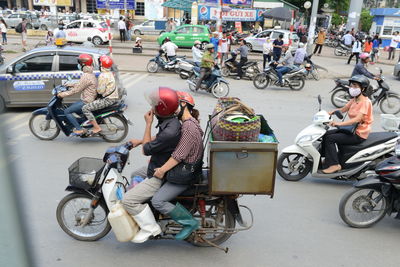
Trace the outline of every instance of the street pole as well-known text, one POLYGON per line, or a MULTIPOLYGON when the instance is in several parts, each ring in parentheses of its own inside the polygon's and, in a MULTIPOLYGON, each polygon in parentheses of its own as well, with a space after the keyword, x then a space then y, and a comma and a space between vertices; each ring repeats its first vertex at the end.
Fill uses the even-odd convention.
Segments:
POLYGON ((358 28, 362 7, 363 1, 357 0, 351 0, 348 16, 348 21, 346 26, 346 30, 351 30, 353 27, 357 32, 358 28))
MULTIPOLYGON (((223 12, 222 8, 223 4, 222 5, 222 0, 219 0, 218 3, 219 11, 219 15, 217 23, 217 26, 216 24, 219 34, 219 38, 222 38, 222 10, 223 12)), ((220 60, 222 55, 220 51, 218 51, 218 60, 220 60)), ((216 48, 218 47, 214 48, 214 49, 218 49, 216 48)))
POLYGON ((307 54, 310 55, 311 55, 312 51, 313 41, 314 40, 316 24, 319 1, 320 0, 313 0, 312 9, 309 26, 308 38, 307 45, 307 54))
POLYGON ((110 15, 111 13, 109 7, 109 0, 106 1, 107 23, 108 32, 109 46, 110 55, 112 58, 112 39, 111 26, 110 15))

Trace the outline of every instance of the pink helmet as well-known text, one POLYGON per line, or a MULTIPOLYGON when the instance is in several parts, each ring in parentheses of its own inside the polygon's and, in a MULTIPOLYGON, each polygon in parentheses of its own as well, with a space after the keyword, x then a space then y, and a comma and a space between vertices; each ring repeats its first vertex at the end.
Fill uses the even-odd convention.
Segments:
POLYGON ((364 60, 370 57, 370 54, 368 53, 361 53, 359 57, 360 59, 364 60))

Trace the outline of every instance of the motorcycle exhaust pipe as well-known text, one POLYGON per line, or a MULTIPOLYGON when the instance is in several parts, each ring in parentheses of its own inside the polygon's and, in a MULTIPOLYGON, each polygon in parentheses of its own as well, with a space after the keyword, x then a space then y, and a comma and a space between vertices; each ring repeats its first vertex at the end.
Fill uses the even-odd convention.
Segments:
POLYGON ((189 74, 185 72, 180 72, 180 75, 184 76, 185 78, 189 78, 189 74))

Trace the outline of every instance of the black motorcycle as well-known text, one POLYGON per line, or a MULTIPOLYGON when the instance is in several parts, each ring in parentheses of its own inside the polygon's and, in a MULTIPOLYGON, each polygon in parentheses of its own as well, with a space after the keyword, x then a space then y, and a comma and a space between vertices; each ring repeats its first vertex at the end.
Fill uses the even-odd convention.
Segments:
MULTIPOLYGON (((236 61, 237 55, 235 52, 231 52, 231 56, 230 58, 225 60, 222 68, 221 69, 221 75, 225 77, 232 76, 238 76, 238 70, 237 68, 238 62, 236 61)), ((260 71, 258 67, 258 63, 254 61, 248 61, 242 66, 243 78, 247 78, 251 80, 258 74, 260 73, 260 71)))
POLYGON ((185 56, 181 57, 176 57, 173 59, 169 61, 163 58, 164 51, 160 49, 158 54, 155 58, 150 59, 147 65, 147 71, 151 73, 155 73, 159 71, 160 67, 163 70, 168 71, 172 71, 178 73, 179 73, 179 67, 178 67, 180 62, 185 59, 185 56))
POLYGON ((311 56, 307 56, 309 57, 305 57, 304 61, 305 61, 304 67, 306 71, 306 78, 311 79, 318 80, 316 81, 320 80, 320 77, 319 72, 317 67, 313 62, 311 59, 311 56))
MULTIPOLYGON (((63 98, 59 98, 57 95, 61 92, 67 91, 69 89, 64 85, 59 85, 54 88, 52 92, 53 96, 49 102, 47 107, 41 108, 34 111, 29 121, 29 128, 33 135, 42 140, 52 140, 58 136, 61 130, 67 137, 72 134, 74 127, 67 118, 64 113, 64 110, 67 106, 63 104, 63 98)), ((127 105, 122 101, 121 101, 113 105, 104 109, 95 111, 93 112, 97 122, 102 129, 100 133, 93 135, 87 133, 78 136, 82 138, 95 137, 100 137, 109 142, 121 142, 127 136, 129 129, 128 124, 130 123, 123 113, 127 109, 127 105)), ((93 126, 83 114, 76 114, 78 122, 85 129, 91 129, 93 126)))
MULTIPOLYGON (((276 69, 276 62, 272 61, 265 69, 262 73, 257 74, 253 79, 253 85, 258 89, 264 89, 270 85, 270 84, 274 85, 279 86, 279 80, 278 75, 276 69)), ((282 76, 283 86, 288 87, 293 90, 300 90, 304 87, 305 83, 305 70, 297 67, 282 76)))
POLYGON ((386 213, 389 217, 392 213, 397 213, 395 218, 400 220, 400 148, 399 143, 396 146, 396 155, 385 160, 378 164, 375 170, 376 174, 355 184, 354 187, 343 196, 340 202, 339 209, 340 216, 345 223, 352 227, 359 228, 366 228, 371 226, 378 222, 385 217, 386 213))
MULTIPOLYGON (((390 90, 389 85, 385 81, 385 79, 382 75, 382 71, 380 68, 380 80, 377 80, 378 85, 375 89, 371 87, 368 95, 371 100, 373 105, 375 104, 379 105, 381 112, 385 114, 396 114, 400 112, 400 96, 396 93, 390 90)), ((335 79, 336 86, 330 91, 331 95, 331 102, 335 107, 340 108, 346 105, 348 101, 352 98, 348 92, 349 86, 349 81, 347 80, 335 79)))
POLYGON ((335 46, 334 53, 337 56, 350 56, 350 55, 352 52, 352 48, 343 44, 344 43, 340 43, 336 48, 335 46))

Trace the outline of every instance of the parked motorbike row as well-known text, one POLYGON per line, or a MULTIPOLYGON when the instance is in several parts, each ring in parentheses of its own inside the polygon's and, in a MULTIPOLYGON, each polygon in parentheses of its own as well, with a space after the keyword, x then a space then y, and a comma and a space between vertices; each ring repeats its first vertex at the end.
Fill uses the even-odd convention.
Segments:
POLYGON ((354 187, 343 196, 339 205, 339 213, 344 222, 352 227, 361 228, 369 227, 381 220, 387 214, 397 213, 396 219, 400 219, 400 129, 400 120, 394 116, 382 115, 385 119, 381 126, 387 132, 374 132, 370 134, 367 140, 357 145, 347 145, 339 147, 339 157, 342 170, 336 173, 328 174, 322 172, 325 166, 321 156, 322 140, 329 128, 329 123, 333 121, 332 116, 343 119, 343 115, 338 111, 331 115, 326 111, 321 109, 322 97, 318 96, 319 110, 313 117, 313 124, 302 130, 295 138, 295 144, 283 149, 277 164, 277 171, 282 178, 288 181, 299 181, 309 173, 314 178, 327 178, 341 180, 358 180, 354 187))

